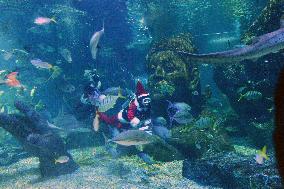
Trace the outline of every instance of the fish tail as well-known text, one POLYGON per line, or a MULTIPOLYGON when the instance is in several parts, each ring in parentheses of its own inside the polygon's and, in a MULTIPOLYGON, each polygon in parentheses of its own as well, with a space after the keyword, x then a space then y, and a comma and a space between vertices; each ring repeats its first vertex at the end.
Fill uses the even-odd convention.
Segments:
POLYGON ((53 17, 52 16, 51 21, 57 24, 57 20, 56 22, 55 17, 53 17))
POLYGON ((238 100, 238 102, 245 96, 243 95, 242 94, 238 100))
POLYGON ((109 140, 106 136, 104 132, 102 132, 103 138, 104 136, 105 144, 106 146, 109 142, 109 140))

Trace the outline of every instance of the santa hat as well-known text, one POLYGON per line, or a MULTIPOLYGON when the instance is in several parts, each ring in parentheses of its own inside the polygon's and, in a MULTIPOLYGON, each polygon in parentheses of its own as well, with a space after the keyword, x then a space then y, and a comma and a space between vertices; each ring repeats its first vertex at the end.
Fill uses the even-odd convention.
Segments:
POLYGON ((144 88, 141 82, 142 81, 138 81, 137 83, 136 90, 136 94, 137 98, 148 96, 149 96, 149 94, 144 88))

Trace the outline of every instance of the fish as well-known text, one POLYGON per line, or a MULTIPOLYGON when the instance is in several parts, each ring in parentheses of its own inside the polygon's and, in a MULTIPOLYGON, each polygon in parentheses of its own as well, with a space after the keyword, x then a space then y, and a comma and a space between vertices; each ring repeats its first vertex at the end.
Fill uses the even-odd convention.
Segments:
POLYGON ((32 60, 30 61, 32 65, 36 67, 37 68, 47 69, 51 69, 53 66, 50 64, 46 62, 41 61, 43 60, 37 59, 32 60))
POLYGON ((69 63, 72 63, 72 57, 71 53, 68 49, 64 48, 61 48, 59 51, 59 52, 64 59, 69 63))
POLYGON ((153 126, 166 126, 167 124, 167 120, 163 117, 158 117, 152 120, 152 122, 153 126))
POLYGON ((3 59, 7 61, 11 59, 13 57, 13 53, 11 52, 7 52, 9 51, 2 50, 3 54, 3 59))
POLYGON ((109 140, 104 133, 104 132, 102 133, 105 141, 105 146, 104 144, 105 149, 113 158, 117 158, 120 154, 120 153, 117 149, 117 148, 112 145, 111 146, 109 142, 108 142, 109 140))
POLYGON ((53 18, 41 17, 37 17, 34 21, 35 24, 40 25, 46 25, 51 23, 52 22, 57 23, 55 19, 53 18))
POLYGON ((244 47, 230 50, 206 54, 197 54, 181 51, 177 51, 177 53, 188 58, 188 59, 197 63, 225 64, 237 63, 246 60, 252 60, 254 61, 263 56, 271 53, 275 53, 284 48, 284 23, 283 18, 280 20, 281 24, 281 28, 275 31, 263 35, 255 38, 252 44, 248 45, 244 47))
POLYGON ((153 135, 150 134, 144 131, 138 130, 128 130, 123 132, 122 132, 116 136, 111 139, 108 140, 108 142, 112 142, 116 143, 120 145, 126 146, 130 146, 143 145, 155 142, 157 141, 157 136, 153 135))
POLYGON ((154 134, 158 136, 164 140, 166 140, 170 138, 171 138, 171 131, 164 126, 157 125, 159 126, 153 125, 152 129, 153 133, 154 134))
POLYGON ((100 117, 98 113, 97 112, 93 120, 93 126, 94 132, 95 130, 97 132, 99 129, 100 124, 99 126, 100 123, 99 118, 100 117))
POLYGON ((128 90, 127 89, 125 90, 120 87, 111 87, 109 88, 108 88, 102 92, 102 94, 107 95, 118 95, 119 93, 123 96, 127 96, 131 94, 132 93, 128 90))
POLYGON ((11 87, 24 87, 17 78, 18 72, 13 72, 9 74, 6 76, 7 79, 3 81, 0 81, 0 84, 6 83, 5 84, 11 87))
POLYGON ((258 165, 259 164, 263 164, 264 163, 264 159, 268 160, 269 158, 267 154, 266 155, 267 147, 268 146, 264 146, 261 150, 258 151, 255 157, 255 159, 258 165))
POLYGON ((108 111, 108 110, 113 108, 115 106, 116 102, 119 98, 126 98, 119 93, 117 96, 113 95, 109 95, 105 96, 102 100, 99 101, 98 110, 100 112, 104 112, 108 111))
POLYGON ((4 93, 5 92, 1 90, 0 92, 0 96, 2 96, 4 93))
MULTIPOLYGON (((76 119, 74 115, 67 113, 62 110, 61 110, 56 117, 52 120, 54 125, 55 125, 60 128, 65 132, 67 132, 80 131, 85 129, 87 132, 87 128, 85 128, 85 124, 84 124, 76 119)), ((88 130, 89 132, 89 129, 88 130)))
POLYGON ((70 158, 67 156, 61 156, 56 159, 55 160, 55 164, 60 163, 60 164, 67 163, 68 162, 70 158))
POLYGON ((191 109, 191 105, 190 107, 187 103, 181 102, 175 102, 173 103, 169 101, 166 101, 170 104, 168 104, 168 108, 166 109, 170 110, 168 109, 173 109, 177 111, 190 111, 191 109))
POLYGON ((213 126, 214 124, 214 122, 212 118, 206 117, 200 117, 194 124, 195 127, 199 129, 206 129, 213 126))
POLYGON ((96 59, 98 48, 98 44, 100 40, 100 39, 104 33, 104 23, 103 21, 103 26, 101 30, 94 33, 90 40, 90 45, 89 43, 90 47, 93 60, 94 59, 96 59))
POLYGON ((37 87, 35 86, 31 89, 30 94, 31 95, 29 96, 34 97, 36 90, 37 87))
POLYGON ((244 98, 247 100, 258 100, 262 98, 262 93, 258 91, 248 91, 245 93, 240 95, 240 98, 237 100, 239 101, 244 98))
POLYGON ((193 117, 190 112, 186 111, 178 111, 173 115, 175 116, 170 117, 171 126, 172 124, 173 119, 175 121, 179 124, 188 124, 192 122, 193 121, 193 117))

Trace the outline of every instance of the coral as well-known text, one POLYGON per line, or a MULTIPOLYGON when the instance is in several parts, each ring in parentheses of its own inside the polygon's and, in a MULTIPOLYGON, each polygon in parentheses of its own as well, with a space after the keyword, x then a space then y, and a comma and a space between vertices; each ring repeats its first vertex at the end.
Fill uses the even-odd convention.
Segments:
MULTIPOLYGON (((213 154, 208 154, 201 159, 193 161, 192 160, 184 161, 183 168, 183 176, 189 179, 193 179, 195 181, 200 184, 209 185, 214 187, 231 188, 281 188, 281 184, 276 167, 274 163, 275 160, 272 158, 268 160, 262 165, 258 165, 254 160, 253 156, 247 155, 243 155, 232 152, 226 153, 221 153, 213 154)), ((270 157, 274 157, 271 154, 270 157)))
POLYGON ((218 152, 229 151, 233 150, 233 148, 229 143, 226 138, 226 136, 222 130, 221 128, 215 129, 213 123, 210 128, 206 129, 200 129, 196 127, 195 128, 194 122, 193 124, 176 127, 172 129, 172 136, 174 140, 171 141, 171 144, 181 151, 184 156, 195 159, 203 156, 205 152, 210 151, 216 153, 218 152))
POLYGON ((162 112, 160 107, 164 107, 166 109, 164 101, 166 100, 177 101, 183 101, 193 105, 193 108, 198 110, 200 107, 200 99, 194 99, 194 104, 190 102, 192 102, 192 92, 197 90, 200 94, 200 80, 198 68, 192 64, 188 63, 186 59, 184 59, 176 54, 176 51, 180 51, 193 52, 195 48, 192 43, 190 34, 181 34, 168 39, 164 39, 154 43, 153 44, 147 56, 147 67, 149 74, 148 84, 153 100, 153 107, 159 107, 159 110, 153 112, 162 112))

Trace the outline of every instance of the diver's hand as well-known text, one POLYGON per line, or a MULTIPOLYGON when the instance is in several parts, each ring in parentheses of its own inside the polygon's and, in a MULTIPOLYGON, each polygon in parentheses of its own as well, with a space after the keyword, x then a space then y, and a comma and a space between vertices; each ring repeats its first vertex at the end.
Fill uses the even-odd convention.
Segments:
POLYGON ((137 127, 139 125, 140 121, 141 120, 136 117, 134 117, 130 122, 131 126, 133 127, 137 127))

